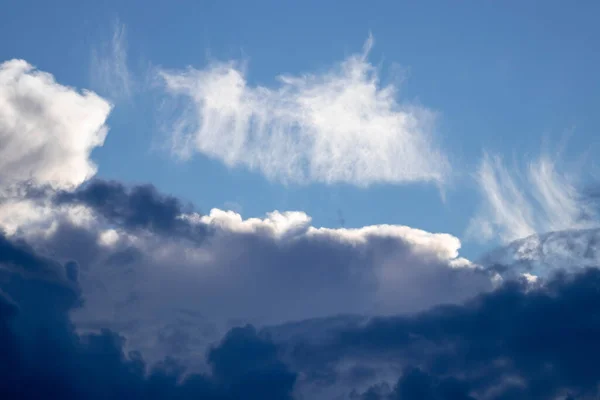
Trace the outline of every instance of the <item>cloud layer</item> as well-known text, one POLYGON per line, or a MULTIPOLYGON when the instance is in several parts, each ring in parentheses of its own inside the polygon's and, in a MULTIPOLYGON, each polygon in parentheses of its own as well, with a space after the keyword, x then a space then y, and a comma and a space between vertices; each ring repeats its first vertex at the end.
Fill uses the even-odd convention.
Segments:
POLYGON ((351 56, 321 74, 286 75, 278 76, 278 87, 251 86, 246 80, 244 66, 237 62, 213 63, 202 69, 189 68, 183 71, 158 71, 168 93, 185 98, 188 105, 171 127, 173 151, 184 159, 197 152, 222 161, 229 166, 243 166, 260 172, 270 179, 285 182, 299 182, 346 183, 362 186, 378 183, 403 183, 421 181, 440 183, 448 176, 448 161, 434 144, 431 130, 434 117, 432 112, 424 108, 397 102, 397 89, 394 85, 382 86, 379 80, 379 72, 367 59, 374 40, 370 37, 362 52, 351 56))
POLYGON ((24 234, 38 249, 64 261, 75 258, 81 264, 80 281, 86 302, 73 316, 81 329, 111 328, 127 336, 129 344, 154 361, 168 354, 176 354, 192 362, 230 326, 248 323, 260 325, 282 323, 286 321, 341 314, 383 314, 418 311, 439 303, 454 303, 492 288, 489 276, 458 256, 460 241, 452 235, 431 233, 403 226, 382 225, 351 229, 314 228, 308 215, 301 212, 272 212, 264 218, 244 219, 234 212, 215 209, 203 216, 190 211, 174 198, 160 194, 148 186, 130 188, 116 183, 93 181, 72 192, 54 194, 51 201, 62 213, 52 215, 53 224, 30 224, 24 234), (85 210, 78 219, 73 217, 74 210, 85 210))
POLYGON ((233 329, 214 347, 207 352, 206 360, 211 370, 206 374, 186 374, 184 369, 173 360, 149 367, 139 353, 125 352, 123 338, 108 330, 79 336, 69 320, 68 312, 82 304, 77 281, 78 265, 72 262, 62 264, 38 254, 29 245, 10 241, 0 234, 0 356, 0 392, 5 399, 31 399, 52 398, 68 400, 120 398, 125 399, 199 399, 230 400, 242 398, 284 400, 290 398, 297 375, 278 359, 278 348, 266 337, 260 335, 250 326, 233 329))
POLYGON ((324 393, 328 387, 339 387, 338 395, 349 394, 348 386, 356 388, 351 399, 371 400, 412 399, 468 400, 557 399, 593 399, 599 395, 598 381, 600 370, 594 361, 600 353, 600 329, 597 306, 599 298, 600 270, 589 269, 571 276, 560 274, 537 286, 522 282, 512 282, 459 306, 439 307, 417 315, 375 319, 361 326, 337 327, 328 340, 320 344, 306 344, 303 340, 288 342, 290 359, 299 373, 299 385, 311 386, 316 393, 324 393))
MULTIPOLYGON (((261 330, 248 326, 234 328, 206 352, 206 372, 191 374, 173 358, 150 366, 139 353, 129 351, 123 338, 108 330, 78 335, 67 314, 81 305, 80 274, 83 269, 73 261, 64 263, 40 254, 25 242, 0 237, 0 391, 8 398, 100 399, 105 398, 160 399, 164 398, 222 400, 245 398, 283 400, 295 398, 368 400, 419 399, 459 400, 566 399, 597 399, 600 371, 595 361, 600 355, 598 312, 600 273, 598 269, 589 269, 573 275, 560 274, 542 283, 509 282, 494 291, 477 297, 461 305, 445 306, 412 315, 377 317, 365 322, 342 318, 303 322, 261 330)), ((186 337, 176 336, 169 339, 176 343, 186 337)), ((76 246, 80 243, 70 239, 67 245, 76 246)))
POLYGON ((74 89, 58 84, 50 74, 38 71, 24 60, 12 60, 0 64, 0 185, 4 187, 15 182, 29 181, 39 185, 50 185, 56 188, 67 188, 77 186, 96 173, 96 167, 89 158, 91 152, 94 148, 103 144, 107 131, 105 122, 112 105, 93 93, 86 91, 80 93, 74 89))
POLYGON ((595 210, 579 189, 579 183, 575 176, 557 170, 557 162, 546 154, 527 164, 524 172, 518 168, 510 169, 505 166, 500 157, 485 154, 476 175, 476 179, 483 198, 482 207, 470 223, 468 234, 487 240, 497 237, 506 242, 526 237, 533 234, 570 229, 592 228, 598 226, 595 210))

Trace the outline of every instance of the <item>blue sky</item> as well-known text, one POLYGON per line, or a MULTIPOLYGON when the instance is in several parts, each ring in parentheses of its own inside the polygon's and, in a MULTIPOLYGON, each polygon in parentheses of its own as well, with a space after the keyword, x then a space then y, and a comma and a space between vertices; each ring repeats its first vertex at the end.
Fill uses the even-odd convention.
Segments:
MULTIPOLYGON (((151 182, 163 191, 195 203, 203 213, 214 207, 241 211, 244 217, 261 216, 273 210, 302 210, 312 217, 314 226, 355 227, 384 223, 406 225, 431 232, 448 232, 462 239, 464 256, 474 258, 503 239, 495 236, 482 243, 466 234, 469 224, 487 199, 481 197, 480 183, 473 176, 481 165, 484 152, 503 157, 509 174, 516 178, 520 167, 549 152, 549 160, 556 161, 556 150, 565 147, 560 157, 566 162, 555 169, 595 173, 594 156, 598 149, 600 82, 599 30, 595 17, 600 10, 597 2, 583 1, 569 8, 559 1, 537 2, 383 2, 368 5, 363 2, 285 2, 267 1, 245 2, 190 1, 170 2, 63 1, 56 3, 10 1, 3 8, 4 20, 0 27, 0 60, 20 58, 53 75, 60 84, 92 89, 115 104, 107 124, 111 127, 104 146, 94 150, 92 157, 99 166, 98 176, 129 182, 151 182), (367 60, 377 67, 381 85, 396 84, 398 104, 418 105, 436 114, 434 143, 448 159, 450 176, 441 186, 425 182, 402 183, 384 182, 363 187, 350 183, 311 182, 283 184, 243 165, 231 168, 222 161, 197 152, 187 161, 178 160, 165 150, 164 140, 170 129, 164 111, 176 106, 155 77, 156 70, 180 71, 190 66, 200 71, 217 61, 244 60, 247 86, 278 87, 277 75, 320 74, 360 51, 371 33, 375 41, 367 60), (116 93, 98 74, 98 62, 114 63, 115 32, 126 60, 129 93, 116 93)), ((569 218, 555 226, 566 228, 577 225, 569 218)), ((548 226, 542 222, 529 224, 532 228, 548 226)), ((532 216, 533 220, 543 220, 547 215, 532 216)))

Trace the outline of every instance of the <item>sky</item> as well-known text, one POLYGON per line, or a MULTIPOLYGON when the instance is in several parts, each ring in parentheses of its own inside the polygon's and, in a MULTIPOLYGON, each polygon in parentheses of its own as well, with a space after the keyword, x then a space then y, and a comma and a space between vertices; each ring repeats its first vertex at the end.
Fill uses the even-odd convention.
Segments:
POLYGON ((81 398, 334 399, 584 399, 597 397, 600 371, 576 354, 599 353, 596 286, 600 261, 597 181, 600 120, 600 51, 597 2, 436 1, 404 2, 180 1, 21 1, 3 4, 0 29, 0 360, 0 392, 11 398, 81 398))

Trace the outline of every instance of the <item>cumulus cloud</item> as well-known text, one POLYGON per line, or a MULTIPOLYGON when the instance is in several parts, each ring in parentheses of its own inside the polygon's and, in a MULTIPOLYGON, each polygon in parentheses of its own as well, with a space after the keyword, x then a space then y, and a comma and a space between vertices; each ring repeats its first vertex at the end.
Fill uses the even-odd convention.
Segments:
POLYGON ((128 59, 126 31, 126 26, 117 19, 112 23, 112 35, 111 39, 92 51, 90 66, 90 74, 92 86, 105 95, 113 101, 117 101, 127 99, 131 97, 134 87, 134 81, 129 68, 128 59))
POLYGON ((598 226, 595 210, 581 192, 577 176, 559 171, 557 159, 543 154, 539 158, 528 163, 524 171, 518 168, 507 168, 500 157, 485 154, 476 174, 476 179, 482 195, 483 203, 478 213, 471 221, 467 233, 473 237, 487 240, 498 237, 503 241, 507 242, 534 234, 569 229, 589 228, 598 226))
POLYGON ((438 303, 455 303, 492 288, 489 276, 459 256, 460 240, 448 234, 435 234, 404 226, 381 225, 352 229, 334 229, 313 227, 309 216, 301 212, 272 212, 265 217, 244 219, 237 213, 215 209, 207 215, 200 215, 174 198, 160 194, 150 186, 128 187, 114 182, 92 181, 73 191, 46 191, 45 205, 54 210, 49 224, 30 224, 17 235, 28 239, 40 251, 62 261, 77 260, 81 267, 78 276, 86 300, 84 306, 74 311, 73 317, 80 329, 88 330, 109 327, 126 336, 129 344, 153 361, 169 354, 182 357, 192 364, 197 363, 207 346, 229 327, 243 323, 274 324, 292 320, 343 314, 383 314, 418 311, 438 303))
POLYGON ((78 207, 57 207, 49 202, 44 194, 44 190, 72 190, 93 176, 97 168, 90 158, 93 149, 103 145, 108 129, 105 123, 112 107, 108 102, 89 91, 79 92, 56 82, 51 74, 39 71, 23 60, 11 60, 0 65, 0 229, 11 236, 25 230, 50 232, 57 220, 67 216, 75 224, 90 218, 85 209, 78 207))
POLYGON ((378 183, 404 183, 420 181, 443 183, 449 171, 446 157, 435 147, 432 132, 434 114, 426 108, 399 102, 397 98, 397 86, 380 84, 379 71, 368 60, 368 54, 374 42, 370 36, 361 53, 352 55, 321 74, 308 73, 296 76, 286 75, 279 76, 277 87, 253 86, 246 79, 244 64, 234 61, 213 63, 202 69, 189 68, 183 71, 158 71, 167 92, 186 100, 185 111, 177 117, 171 128, 173 152, 186 159, 196 152, 220 160, 230 167, 243 166, 262 173, 269 179, 285 182, 298 182, 346 183, 362 186, 378 183))
POLYGON ((17 182, 28 181, 40 185, 48 185, 58 188, 71 188, 80 184, 95 174, 97 168, 90 159, 90 153, 94 148, 103 144, 107 131, 105 122, 112 105, 88 90, 81 93, 74 89, 57 83, 50 74, 36 70, 33 66, 22 60, 12 60, 0 64, 0 186, 5 187, 17 182))

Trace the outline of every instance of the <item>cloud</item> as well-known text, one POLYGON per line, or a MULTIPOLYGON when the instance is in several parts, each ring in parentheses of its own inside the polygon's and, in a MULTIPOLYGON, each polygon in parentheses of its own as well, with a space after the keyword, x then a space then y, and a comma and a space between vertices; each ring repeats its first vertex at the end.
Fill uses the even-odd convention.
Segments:
POLYGON ((0 390, 4 398, 17 399, 60 398, 65 400, 118 398, 137 399, 162 399, 166 398, 231 400, 242 398, 283 400, 290 399, 297 376, 279 358, 279 350, 269 339, 250 326, 235 328, 228 332, 217 345, 208 351, 206 360, 211 370, 206 374, 188 374, 175 360, 166 360, 152 367, 146 365, 139 353, 125 353, 123 338, 107 330, 92 334, 78 335, 69 320, 68 312, 81 304, 78 288, 72 278, 75 267, 73 263, 61 264, 38 254, 26 244, 13 242, 0 235, 0 284, 2 288, 0 296, 0 390))
POLYGON ((560 230, 589 228, 598 226, 595 210, 581 192, 578 180, 574 175, 558 171, 556 158, 552 158, 548 155, 543 155, 527 164, 525 171, 505 167, 500 157, 485 153, 475 176, 483 199, 483 203, 478 213, 471 221, 467 233, 472 237, 488 240, 497 237, 506 242, 529 236, 533 234, 560 230))
POLYGON ((514 241, 507 245, 492 250, 481 257, 478 263, 498 272, 502 278, 508 278, 520 275, 530 280, 534 280, 550 276, 557 271, 577 271, 584 268, 600 266, 600 228, 584 229, 558 231, 537 235, 514 241))
MULTIPOLYGON (((174 198, 160 194, 152 186, 127 187, 117 183, 94 180, 70 192, 43 191, 43 206, 51 210, 48 217, 22 227, 13 235, 26 238, 40 251, 65 262, 75 259, 81 266, 78 276, 87 302, 72 314, 80 329, 95 330, 99 327, 108 327, 126 336, 132 348, 139 349, 152 362, 174 353, 194 365, 209 344, 231 326, 248 323, 259 325, 280 323, 291 320, 342 314, 383 314, 418 311, 436 304, 458 302, 492 287, 489 276, 459 256, 460 240, 448 234, 435 234, 404 226, 384 225, 336 229, 313 227, 309 216, 302 212, 273 212, 262 218, 243 219, 238 213, 214 209, 207 215, 200 215, 174 198)), ((32 197, 38 201, 40 193, 32 197)))
MULTIPOLYGON (((77 272, 85 273, 86 266, 44 256, 24 241, 16 241, 0 235, 0 355, 0 391, 8 398, 34 398, 47 397, 67 399, 136 398, 273 399, 310 398, 319 399, 343 398, 369 400, 414 399, 477 400, 538 398, 543 399, 589 399, 597 397, 600 371, 595 362, 600 354, 597 306, 599 300, 600 270, 591 268, 575 274, 559 274, 541 282, 514 281, 460 304, 437 307, 410 315, 376 317, 361 321, 341 317, 307 321, 262 329, 246 326, 231 329, 206 351, 206 372, 189 371, 173 357, 151 365, 138 353, 130 351, 126 339, 107 329, 92 333, 77 333, 68 313, 85 305, 81 297, 87 290, 80 288, 77 272), (298 334, 279 334, 287 330, 298 334)), ((166 292, 154 292, 158 305, 168 299, 166 292)), ((81 244, 69 239, 63 248, 77 247, 81 244)), ((175 342, 190 339, 176 335, 168 338, 175 342)))
POLYGON ((128 100, 131 96, 134 89, 134 81, 131 73, 129 69, 127 48, 126 31, 126 26, 117 19, 113 23, 111 40, 102 44, 101 48, 92 50, 90 66, 90 74, 92 86, 96 88, 101 93, 105 95, 113 101, 128 100))
POLYGON ((298 375, 279 358, 280 350, 265 332, 249 327, 228 329, 251 322, 261 324, 350 312, 393 312, 397 310, 418 310, 440 302, 455 302, 490 288, 489 278, 478 269, 464 267, 466 261, 458 258, 459 241, 455 237, 398 226, 375 226, 358 229, 313 228, 307 215, 300 212, 274 212, 263 218, 242 219, 239 214, 215 209, 208 215, 197 214, 172 197, 161 194, 149 185, 128 187, 118 183, 94 180, 70 191, 26 188, 21 192, 26 200, 52 208, 51 227, 41 230, 30 224, 9 239, 0 235, 0 312, 0 349, 10 355, 5 364, 11 368, 0 379, 5 394, 20 390, 20 396, 37 396, 40 392, 63 398, 127 397, 240 398, 290 399, 298 375), (87 217, 73 219, 73 209, 80 209, 87 217), (24 356, 41 347, 34 357, 24 356))
POLYGON ((56 188, 71 188, 80 184, 95 174, 97 168, 90 159, 90 154, 93 149, 103 144, 107 131, 105 122, 112 105, 93 93, 86 91, 80 93, 74 89, 58 84, 50 74, 38 71, 24 60, 11 60, 0 64, 0 187, 4 188, 15 183, 26 181, 39 185, 49 185, 56 188))
POLYGON ((141 185, 130 188, 116 181, 109 181, 95 180, 73 191, 63 191, 55 194, 53 200, 54 205, 80 205, 89 207, 110 223, 131 231, 142 229, 150 230, 171 235, 193 238, 199 241, 205 233, 202 225, 190 225, 183 217, 184 213, 194 210, 191 205, 183 205, 179 199, 159 193, 153 185, 141 185))
POLYGON ((235 61, 210 64, 203 69, 189 68, 183 71, 160 70, 159 74, 169 94, 187 100, 187 106, 171 127, 173 152, 185 159, 197 152, 219 160, 231 167, 242 166, 261 173, 271 180, 299 183, 318 182, 329 184, 336 183, 347 183, 364 187, 375 183, 444 182, 448 175, 449 168, 446 158, 433 144, 432 126, 435 114, 423 107, 397 102, 397 88, 393 85, 381 86, 379 72, 367 59, 374 40, 370 36, 361 53, 353 55, 320 74, 280 75, 277 87, 252 86, 247 82, 244 65, 235 61))
MULTIPOLYGON (((86 265, 47 257, 24 241, 16 241, 0 235, 0 355, 0 390, 7 398, 34 398, 47 397, 67 399, 136 398, 274 399, 311 398, 318 399, 343 398, 368 400, 415 399, 423 398, 477 400, 534 398, 547 399, 585 399, 597 397, 600 371, 595 362, 600 354, 597 306, 599 300, 600 270, 588 269, 576 274, 559 274, 541 282, 513 281, 461 304, 441 306, 410 315, 375 317, 363 322, 342 317, 294 323, 258 330, 251 326, 234 327, 206 350, 206 372, 187 371, 174 357, 148 365, 140 353, 132 351, 123 337, 106 329, 91 333, 77 333, 68 314, 82 307, 86 289, 78 286, 86 265), (286 330, 301 333, 297 335, 278 335, 286 330)), ((69 238, 56 232, 65 242, 63 248, 78 248, 80 235, 69 238)), ((155 292, 156 305, 163 303, 174 293, 155 292)), ((165 338, 175 343, 191 339, 181 334, 165 338)), ((126 261, 119 267, 129 269, 126 261)))
MULTIPOLYGON (((481 295, 461 305, 437 307, 417 315, 375 318, 366 324, 345 328, 337 326, 327 341, 309 344, 301 340, 281 341, 282 346, 287 346, 290 363, 299 374, 299 390, 304 386, 320 387, 323 394, 330 386, 339 386, 338 396, 355 389, 353 399, 480 399, 590 399, 598 397, 600 370, 594 361, 600 353, 598 314, 596 305, 600 298, 597 288, 600 283, 600 270, 594 267, 573 275, 559 274, 538 285, 524 281, 506 283, 495 291, 481 295), (316 380, 315 376, 330 376, 329 380, 316 380)), ((312 398, 327 398, 316 395, 312 398)))

